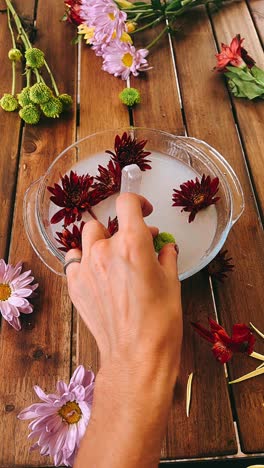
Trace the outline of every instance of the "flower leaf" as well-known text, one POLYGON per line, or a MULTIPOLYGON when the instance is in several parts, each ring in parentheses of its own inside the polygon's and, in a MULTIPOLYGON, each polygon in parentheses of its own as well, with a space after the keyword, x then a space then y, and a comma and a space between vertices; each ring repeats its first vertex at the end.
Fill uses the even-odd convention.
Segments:
POLYGON ((264 71, 256 66, 254 66, 253 68, 252 66, 251 72, 256 79, 260 84, 264 86, 264 71))
POLYGON ((231 79, 231 83, 229 83, 230 88, 233 94, 237 97, 246 97, 251 100, 264 95, 264 86, 261 86, 254 82, 245 81, 237 76, 230 75, 228 71, 225 75, 226 76, 231 79))

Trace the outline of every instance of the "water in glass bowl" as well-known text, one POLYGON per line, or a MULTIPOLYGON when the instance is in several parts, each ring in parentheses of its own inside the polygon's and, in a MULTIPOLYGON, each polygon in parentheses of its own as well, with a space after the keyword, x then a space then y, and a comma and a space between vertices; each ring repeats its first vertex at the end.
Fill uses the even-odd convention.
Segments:
MULTIPOLYGON (((188 222, 189 213, 181 212, 181 208, 172 206, 172 199, 173 189, 179 189, 181 184, 196 177, 201 178, 201 174, 197 174, 190 166, 170 156, 158 152, 152 151, 150 156, 152 169, 142 172, 142 180, 140 193, 144 196, 152 203, 154 208, 152 214, 146 218, 146 223, 150 225, 157 226, 161 232, 168 232, 174 235, 180 251, 178 263, 179 273, 180 274, 193 268, 200 263, 201 259, 210 247, 214 238, 217 226, 217 211, 214 204, 196 214, 195 220, 191 223, 188 222)), ((109 160, 109 156, 105 153, 98 153, 76 163, 72 168, 79 176, 88 172, 91 175, 97 175, 98 164, 106 166, 109 160)), ((109 216, 115 217, 115 200, 117 195, 114 195, 95 206, 93 210, 100 221, 107 226, 109 216)), ((59 208, 51 202, 49 211, 50 219, 59 208)), ((62 222, 52 226, 52 231, 56 237, 56 231, 62 231, 62 222)), ((85 214, 82 219, 86 221, 90 219, 90 214, 85 214)))

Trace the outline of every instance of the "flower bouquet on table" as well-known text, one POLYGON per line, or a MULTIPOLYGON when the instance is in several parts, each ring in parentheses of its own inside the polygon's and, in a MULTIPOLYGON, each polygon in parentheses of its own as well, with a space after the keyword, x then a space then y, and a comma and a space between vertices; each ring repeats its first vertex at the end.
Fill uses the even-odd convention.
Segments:
POLYGON ((231 41, 230 45, 221 44, 221 52, 216 55, 217 59, 217 63, 216 70, 224 73, 228 80, 228 84, 232 94, 236 97, 252 99, 259 98, 264 99, 264 71, 255 65, 256 63, 254 59, 250 57, 246 50, 242 46, 244 39, 242 39, 239 33, 231 41))
POLYGON ((174 34, 177 29, 176 21, 179 16, 198 6, 210 3, 219 6, 229 0, 170 0, 166 1, 158 0, 131 2, 127 0, 65 0, 66 11, 63 19, 77 26, 79 35, 92 47, 96 55, 101 56, 103 61, 102 69, 125 80, 132 74, 136 77, 140 72, 150 69, 146 58, 151 48, 167 33, 174 34), (133 44, 135 35, 150 28, 154 28, 162 24, 163 28, 157 30, 156 37, 142 48, 136 49, 133 44))
POLYGON ((25 29, 22 21, 19 17, 11 1, 12 0, 5 0, 7 11, 7 19, 12 41, 12 47, 8 53, 8 57, 12 65, 12 86, 11 93, 5 93, 0 100, 0 105, 4 111, 12 112, 19 109, 19 116, 26 124, 37 124, 42 116, 50 118, 57 118, 65 111, 69 110, 72 105, 72 100, 71 96, 65 93, 60 95, 55 79, 47 62, 43 51, 33 46, 30 39, 30 35, 25 29), (26 86, 16 94, 16 84, 17 64, 23 62, 24 73, 26 77, 26 86), (46 69, 51 83, 51 87, 47 85, 42 73, 42 69, 46 69), (18 35, 16 39, 16 31, 18 35))

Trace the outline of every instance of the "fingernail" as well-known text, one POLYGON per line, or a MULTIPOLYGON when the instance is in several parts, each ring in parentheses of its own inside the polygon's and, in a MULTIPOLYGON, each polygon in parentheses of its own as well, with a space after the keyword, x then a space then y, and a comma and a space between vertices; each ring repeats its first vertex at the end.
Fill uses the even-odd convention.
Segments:
POLYGON ((177 244, 176 243, 174 247, 177 254, 178 256, 179 252, 179 248, 177 244))

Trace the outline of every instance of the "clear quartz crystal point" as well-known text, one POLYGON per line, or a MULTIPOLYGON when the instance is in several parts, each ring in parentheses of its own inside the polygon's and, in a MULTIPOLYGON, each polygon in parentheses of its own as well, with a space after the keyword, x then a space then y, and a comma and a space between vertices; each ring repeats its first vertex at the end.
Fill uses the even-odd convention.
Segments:
POLYGON ((142 177, 142 174, 140 168, 135 164, 125 166, 122 170, 121 185, 121 193, 126 192, 130 192, 138 194, 140 193, 140 189, 142 177))

